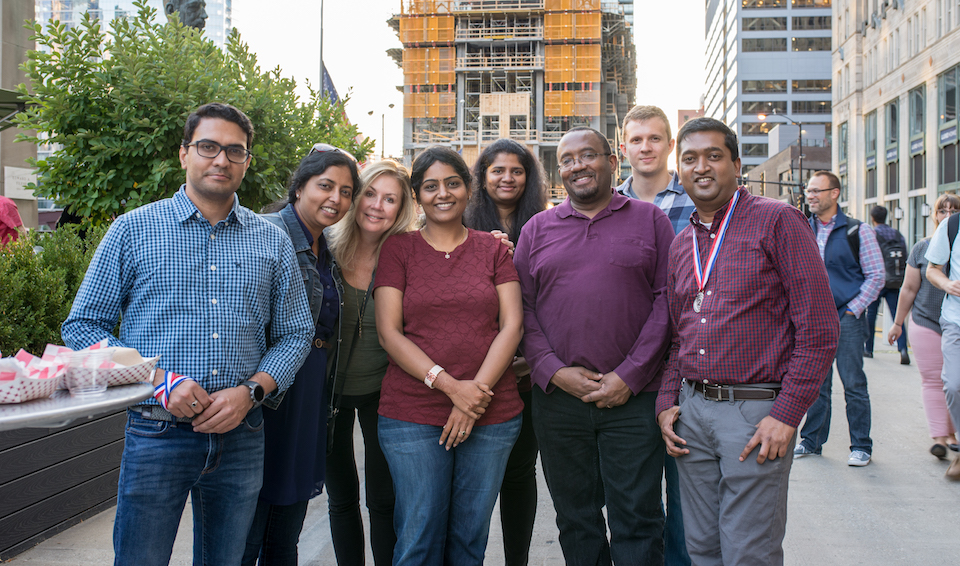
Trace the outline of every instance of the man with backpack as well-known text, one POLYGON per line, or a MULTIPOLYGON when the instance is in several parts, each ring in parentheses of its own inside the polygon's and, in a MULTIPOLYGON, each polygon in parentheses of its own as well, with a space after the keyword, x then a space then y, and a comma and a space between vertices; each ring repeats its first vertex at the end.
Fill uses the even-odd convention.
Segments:
MULTIPOLYGON (((871 410, 866 377, 863 370, 863 354, 866 320, 864 313, 869 305, 875 300, 884 284, 884 264, 874 231, 870 226, 848 217, 840 210, 837 203, 842 188, 837 176, 827 170, 813 174, 805 192, 812 216, 809 221, 825 264, 840 323, 840 334, 836 357, 837 369, 844 388, 850 443, 849 466, 866 466, 872 458, 871 410)), ((800 432, 801 439, 794 451, 794 458, 820 454, 829 434, 831 414, 832 366, 821 387, 818 399, 807 411, 806 420, 800 432)))
MULTIPOLYGON (((908 252, 905 239, 900 232, 886 224, 888 212, 884 206, 874 206, 870 213, 877 241, 883 257, 885 276, 884 285, 877 299, 867 309, 867 334, 863 357, 873 358, 876 319, 881 302, 885 300, 891 316, 896 317, 900 288, 903 284, 908 252)), ((907 349, 907 333, 905 327, 897 342, 902 365, 910 365, 910 359, 907 349)))

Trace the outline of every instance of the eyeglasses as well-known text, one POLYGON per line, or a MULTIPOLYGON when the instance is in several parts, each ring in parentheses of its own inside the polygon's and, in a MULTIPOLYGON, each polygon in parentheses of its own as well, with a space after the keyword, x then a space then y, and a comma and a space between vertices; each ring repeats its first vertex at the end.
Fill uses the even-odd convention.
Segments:
POLYGON ((948 208, 941 208, 937 210, 937 214, 943 214, 952 215, 957 213, 960 212, 960 210, 956 209, 948 208))
POLYGON ((839 188, 828 188, 826 189, 808 189, 805 191, 805 195, 808 196, 814 196, 820 193, 838 189, 839 188))
POLYGON ((352 154, 345 150, 329 144, 323 143, 316 143, 311 149, 307 156, 315 153, 336 152, 344 155, 356 163, 357 159, 352 154))
POLYGON ((559 163, 559 171, 565 171, 571 169, 577 163, 584 165, 589 165, 593 163, 601 156, 608 156, 612 154, 608 152, 606 153, 584 152, 578 157, 566 156, 561 159, 559 163))
POLYGON ((226 152, 227 159, 231 162, 237 164, 241 164, 245 162, 251 154, 249 150, 241 146, 232 145, 230 146, 224 146, 216 142, 209 140, 203 139, 195 142, 182 144, 186 147, 194 146, 199 156, 210 159, 216 158, 222 151, 226 152))

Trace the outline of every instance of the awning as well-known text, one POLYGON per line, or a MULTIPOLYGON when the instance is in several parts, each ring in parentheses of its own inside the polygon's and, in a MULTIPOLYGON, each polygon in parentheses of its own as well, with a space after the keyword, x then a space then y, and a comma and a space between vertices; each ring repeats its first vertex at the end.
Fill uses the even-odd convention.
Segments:
POLYGON ((19 100, 19 95, 17 92, 4 89, 0 89, 0 131, 14 126, 12 120, 17 113, 25 111, 26 105, 23 101, 19 100))

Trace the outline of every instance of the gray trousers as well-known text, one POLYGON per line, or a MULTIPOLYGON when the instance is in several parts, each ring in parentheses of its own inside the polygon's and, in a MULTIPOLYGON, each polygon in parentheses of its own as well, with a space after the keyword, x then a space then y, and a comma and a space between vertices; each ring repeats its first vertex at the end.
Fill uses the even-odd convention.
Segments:
POLYGON ((943 358, 943 366, 941 376, 943 382, 947 408, 956 431, 960 429, 960 407, 960 326, 941 318, 940 323, 942 329, 941 346, 943 358))
POLYGON ((693 565, 771 566, 783 564, 782 542, 785 532, 789 472, 792 464, 795 436, 785 457, 757 464, 758 446, 743 462, 739 462, 739 455, 755 432, 757 423, 769 414, 773 401, 750 400, 727 402, 708 401, 685 382, 680 397, 680 415, 675 427, 677 434, 686 441, 690 453, 677 458, 687 548, 693 565))

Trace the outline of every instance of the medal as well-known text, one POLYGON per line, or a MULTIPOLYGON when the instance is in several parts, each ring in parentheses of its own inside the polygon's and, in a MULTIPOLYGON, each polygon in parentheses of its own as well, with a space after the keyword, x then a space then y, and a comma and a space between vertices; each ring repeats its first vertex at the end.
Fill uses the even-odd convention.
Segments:
POLYGON ((693 304, 693 309, 695 313, 701 313, 702 305, 704 298, 704 290, 715 265, 720 248, 730 221, 734 213, 735 208, 739 198, 739 189, 734 195, 730 202, 729 210, 725 216, 718 230, 713 244, 707 260, 707 264, 704 269, 701 265, 700 254, 697 241, 696 230, 691 232, 694 260, 694 272, 698 289, 698 293, 695 298, 693 304))

